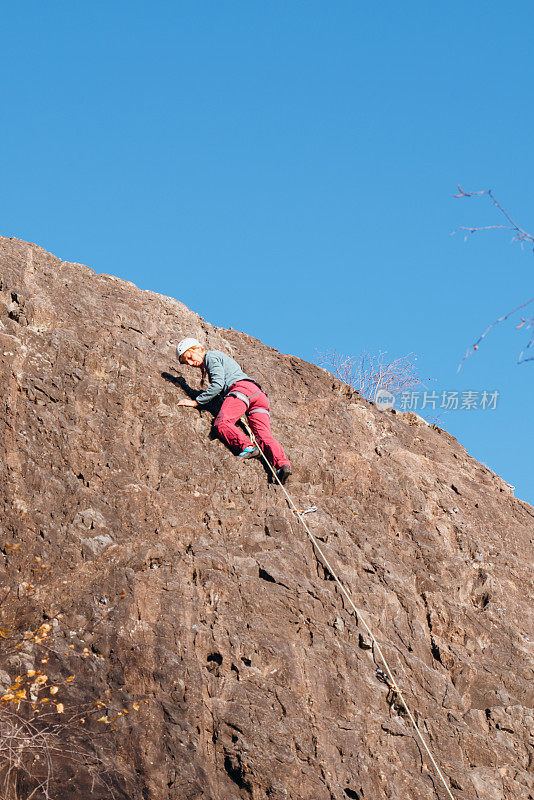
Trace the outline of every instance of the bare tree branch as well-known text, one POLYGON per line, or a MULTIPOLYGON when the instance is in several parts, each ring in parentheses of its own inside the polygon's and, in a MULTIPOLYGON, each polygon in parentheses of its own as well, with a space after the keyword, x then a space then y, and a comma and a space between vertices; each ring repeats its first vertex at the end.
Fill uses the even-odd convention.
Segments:
POLYGON ((504 216, 510 224, 506 225, 475 226, 471 227, 461 226, 451 233, 452 236, 459 230, 467 232, 465 238, 475 232, 493 229, 505 229, 514 231, 515 235, 513 241, 528 242, 532 243, 534 252, 534 235, 524 230, 512 219, 508 213, 495 198, 491 190, 483 190, 475 192, 465 192, 458 183, 459 194, 452 195, 456 198, 469 198, 475 196, 488 195, 493 203, 504 216))
MULTIPOLYGON (((458 183, 458 194, 452 195, 456 198, 460 198, 487 195, 491 200, 493 204, 506 219, 509 224, 482 226, 461 226, 452 232, 451 236, 460 231, 465 232, 464 240, 474 233, 489 230, 510 230, 514 232, 513 241, 519 241, 522 247, 525 242, 531 243, 534 251, 534 235, 520 227, 496 199, 490 190, 482 190, 474 192, 465 192, 458 183)), ((491 323, 468 350, 458 366, 458 373, 463 363, 474 351, 478 350, 481 342, 498 323, 505 321, 522 309, 534 302, 533 297, 491 323)), ((521 323, 515 327, 519 330, 524 327, 533 329, 532 335, 528 343, 522 350, 518 359, 518 364, 534 360, 534 355, 524 359, 524 354, 534 343, 534 319, 521 317, 521 323)))
POLYGON ((365 350, 360 356, 354 357, 340 354, 335 351, 331 351, 324 353, 318 352, 320 365, 363 396, 370 400, 375 401, 379 390, 386 390, 396 395, 409 390, 417 386, 426 386, 417 374, 415 362, 417 358, 413 352, 389 362, 385 358, 387 351, 379 351, 378 355, 373 355, 365 350))
MULTIPOLYGON (((464 361, 475 351, 479 349, 480 342, 485 338, 492 328, 496 326, 497 324, 506 320, 521 309, 529 305, 534 302, 534 298, 531 298, 530 300, 524 303, 500 317, 488 326, 486 330, 482 333, 463 358, 460 363, 457 371, 459 371, 464 361)), ((522 322, 516 329, 522 328, 526 321, 527 327, 532 326, 533 320, 528 321, 522 318, 522 322)), ((521 363, 521 357, 525 351, 532 343, 532 337, 527 347, 522 350, 518 362, 521 363)), ((534 357, 527 359, 523 359, 524 361, 533 359, 534 357)))

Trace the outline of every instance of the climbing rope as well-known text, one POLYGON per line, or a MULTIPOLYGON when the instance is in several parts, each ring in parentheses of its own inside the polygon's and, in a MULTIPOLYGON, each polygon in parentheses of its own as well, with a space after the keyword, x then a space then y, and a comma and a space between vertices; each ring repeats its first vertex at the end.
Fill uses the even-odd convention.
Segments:
POLYGON ((261 456, 271 472, 275 480, 280 486, 284 493, 288 503, 297 516, 316 550, 320 555, 323 563, 327 568, 355 613, 356 618, 360 620, 369 635, 378 654, 384 666, 392 688, 401 702, 423 747, 427 754, 450 800, 455 800, 447 784, 446 780, 431 751, 408 705, 385 656, 375 636, 361 611, 357 608, 319 544, 317 540, 309 529, 302 512, 298 510, 291 497, 279 479, 275 470, 263 452, 249 426, 244 415, 241 419, 247 432, 251 439, 258 448, 261 456))

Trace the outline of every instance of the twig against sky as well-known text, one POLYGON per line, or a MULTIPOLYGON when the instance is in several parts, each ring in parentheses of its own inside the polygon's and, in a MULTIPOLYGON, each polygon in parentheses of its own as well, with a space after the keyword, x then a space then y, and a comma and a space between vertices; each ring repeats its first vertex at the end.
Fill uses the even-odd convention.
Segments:
POLYGON ((513 230, 515 234, 512 241, 529 242, 533 245, 533 253, 534 251, 534 236, 520 227, 510 216, 493 195, 491 190, 483 190, 475 192, 465 192, 458 183, 458 194, 452 195, 456 198, 471 197, 485 195, 489 196, 493 203, 509 223, 508 225, 470 226, 461 226, 453 231, 451 235, 453 235, 459 231, 464 231, 465 235, 464 239, 467 239, 473 233, 486 230, 513 230))
MULTIPOLYGON (((474 192, 465 192, 458 183, 458 194, 454 194, 454 198, 470 198, 476 196, 487 195, 491 200, 493 204, 506 219, 509 224, 481 226, 461 226, 453 231, 451 236, 460 231, 465 232, 464 240, 474 233, 489 230, 510 230, 514 232, 513 241, 519 241, 522 247, 525 242, 531 243, 534 253, 534 235, 521 228, 495 198, 491 190, 482 190, 474 192)), ((533 297, 500 317, 491 323, 468 350, 458 366, 458 373, 463 363, 474 351, 478 350, 481 342, 498 323, 505 321, 522 309, 534 302, 533 297)), ((532 329, 532 334, 527 344, 522 350, 518 359, 518 363, 534 360, 534 355, 524 359, 524 354, 534 343, 534 318, 521 317, 521 323, 515 327, 519 330, 525 326, 532 329)))

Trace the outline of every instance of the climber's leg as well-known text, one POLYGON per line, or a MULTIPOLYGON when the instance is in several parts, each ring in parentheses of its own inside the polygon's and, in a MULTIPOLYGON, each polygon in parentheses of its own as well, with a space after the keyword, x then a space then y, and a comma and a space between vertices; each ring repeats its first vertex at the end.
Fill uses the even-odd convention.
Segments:
POLYGON ((272 434, 271 430, 269 410, 269 403, 267 397, 263 393, 256 398, 254 398, 247 414, 250 427, 254 434, 258 443, 275 468, 278 469, 284 465, 291 465, 282 447, 272 434))
POLYGON ((245 435, 244 431, 237 427, 236 423, 245 412, 247 407, 244 401, 230 395, 224 400, 220 410, 213 424, 216 431, 222 440, 227 444, 241 453, 247 447, 252 446, 250 439, 245 435))

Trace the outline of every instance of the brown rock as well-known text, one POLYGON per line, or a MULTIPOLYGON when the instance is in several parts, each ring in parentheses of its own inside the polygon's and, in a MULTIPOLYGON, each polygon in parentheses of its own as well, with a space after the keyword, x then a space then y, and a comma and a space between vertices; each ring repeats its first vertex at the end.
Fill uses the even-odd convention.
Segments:
MULTIPOLYGON (((241 463, 210 433, 212 414, 177 407, 182 372, 169 341, 188 333, 232 354, 270 392, 273 426, 293 462, 294 475, 287 487, 299 508, 319 507, 306 519, 377 636, 457 800, 533 799, 532 580, 533 507, 517 499, 503 480, 469 456, 453 436, 415 416, 380 411, 319 368, 265 346, 244 334, 211 326, 179 302, 57 258, 26 242, 0 238, 0 367, 4 389, 0 413, 3 447, 0 480, 3 509, 0 544, 4 565, 0 590, 0 676, 4 694, 19 678, 29 690, 26 699, 0 701, 0 737, 16 715, 53 743, 50 797, 61 798, 340 800, 423 800, 446 796, 396 696, 376 672, 382 666, 360 621, 354 617, 282 495, 259 461, 241 463)), ((47 774, 46 749, 34 738, 13 768, 19 797, 26 797, 47 774)))

